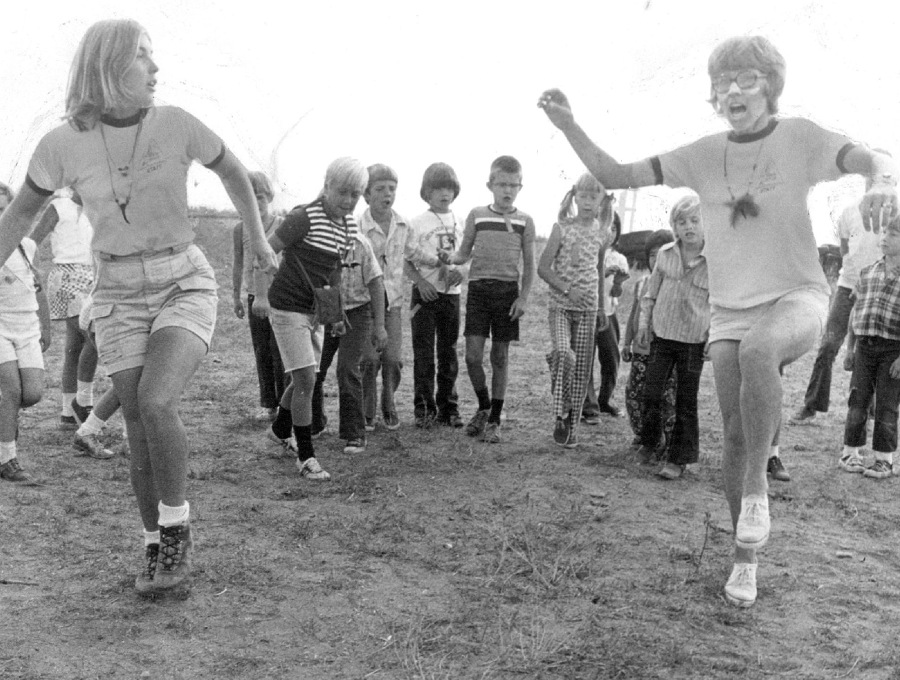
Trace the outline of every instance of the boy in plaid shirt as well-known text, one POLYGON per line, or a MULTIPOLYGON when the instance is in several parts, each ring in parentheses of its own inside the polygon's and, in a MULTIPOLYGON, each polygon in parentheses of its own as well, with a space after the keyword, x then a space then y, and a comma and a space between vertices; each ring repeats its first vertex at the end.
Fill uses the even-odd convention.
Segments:
POLYGON ((853 352, 853 366, 842 456, 838 464, 842 470, 876 479, 892 476, 893 454, 897 446, 898 404, 900 400, 900 215, 893 218, 881 235, 882 258, 862 270, 854 292, 855 300, 850 318, 851 334, 849 347, 853 352), (864 465, 858 449, 865 444, 867 413, 874 396, 875 414, 872 446, 876 460, 869 468, 864 465))

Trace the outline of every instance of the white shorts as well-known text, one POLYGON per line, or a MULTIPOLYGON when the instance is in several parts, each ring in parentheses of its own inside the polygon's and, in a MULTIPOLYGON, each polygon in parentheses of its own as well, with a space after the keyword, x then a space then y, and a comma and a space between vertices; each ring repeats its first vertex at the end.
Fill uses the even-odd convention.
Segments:
POLYGON ((19 368, 33 368, 44 369, 43 356, 40 345, 41 330, 37 312, 20 312, 18 313, 0 313, 0 363, 16 361, 19 368))
POLYGON ((318 323, 316 315, 280 310, 272 308, 270 312, 269 318, 278 346, 286 373, 311 366, 318 370, 324 338, 324 327, 318 323))
POLYGON ((778 303, 785 302, 801 302, 817 314, 821 333, 828 315, 829 297, 823 292, 817 289, 802 288, 792 291, 777 299, 751 307, 742 309, 725 308, 711 305, 711 313, 709 343, 721 340, 741 341, 746 334, 753 328, 762 316, 778 303))

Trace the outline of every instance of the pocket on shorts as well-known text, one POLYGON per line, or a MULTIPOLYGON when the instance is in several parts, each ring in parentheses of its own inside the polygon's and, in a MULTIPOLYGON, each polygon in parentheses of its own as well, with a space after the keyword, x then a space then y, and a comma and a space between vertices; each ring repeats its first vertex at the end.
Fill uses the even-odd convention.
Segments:
POLYGON ((204 290, 216 291, 219 287, 215 279, 209 276, 197 275, 183 278, 177 281, 176 284, 181 291, 204 290))
POLYGON ((115 305, 113 304, 104 304, 98 305, 94 304, 90 310, 90 321, 95 321, 98 319, 109 317, 113 312, 115 305))

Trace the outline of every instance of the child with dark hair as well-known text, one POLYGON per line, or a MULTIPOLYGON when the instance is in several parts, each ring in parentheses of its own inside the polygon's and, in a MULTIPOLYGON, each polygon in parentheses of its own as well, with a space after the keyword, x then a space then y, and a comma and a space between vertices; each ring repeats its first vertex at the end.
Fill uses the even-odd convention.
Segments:
MULTIPOLYGON (((623 339, 622 360, 632 364, 625 387, 625 404, 630 423, 635 436, 635 444, 640 445, 640 437, 644 422, 644 392, 647 368, 650 356, 650 344, 639 342, 638 335, 638 323, 640 311, 640 301, 646 291, 649 280, 649 274, 635 282, 633 292, 632 305, 626 325, 623 339)), ((675 389, 678 371, 673 370, 665 385, 661 416, 666 447, 670 443, 675 421, 675 389)), ((674 241, 674 237, 670 229, 661 229, 651 234, 645 245, 644 252, 649 271, 653 271, 658 253, 661 247, 674 241)))
POLYGON ((437 252, 444 250, 454 251, 463 235, 459 221, 450 206, 460 193, 460 184, 452 167, 445 163, 434 163, 425 170, 419 195, 429 208, 411 221, 410 246, 405 267, 408 278, 413 282, 410 312, 414 361, 414 409, 416 427, 427 428, 436 423, 457 428, 463 425, 458 408, 458 398, 455 384, 458 373, 456 346, 459 334, 460 312, 459 299, 463 274, 458 267, 441 263, 437 252), (438 386, 435 392, 435 368, 438 386))
POLYGON ((492 204, 474 208, 468 215, 461 246, 456 253, 440 252, 441 260, 450 264, 461 264, 471 259, 464 335, 466 339, 466 365, 478 402, 478 408, 465 429, 467 434, 489 443, 500 442, 501 415, 504 404, 508 378, 509 343, 519 339, 519 320, 525 311, 534 276, 534 223, 531 217, 513 205, 522 185, 522 166, 513 156, 500 156, 492 162, 487 186, 493 196, 492 204), (488 337, 492 339, 490 358, 492 371, 491 389, 489 393, 483 364, 485 344, 488 337))

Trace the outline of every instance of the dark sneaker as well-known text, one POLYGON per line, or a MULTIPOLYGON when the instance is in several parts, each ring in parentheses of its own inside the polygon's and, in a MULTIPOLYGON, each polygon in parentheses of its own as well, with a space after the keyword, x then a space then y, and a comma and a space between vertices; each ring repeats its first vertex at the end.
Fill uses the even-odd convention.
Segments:
POLYGON ((92 411, 93 406, 82 406, 78 404, 77 399, 72 399, 71 406, 75 420, 80 425, 85 422, 92 411))
POLYGON ((600 415, 593 413, 585 414, 587 413, 582 413, 581 422, 587 425, 596 425, 600 424, 600 415))
POLYGON ((74 416, 59 415, 58 429, 63 430, 75 430, 78 428, 79 424, 74 416))
POLYGON ((371 418, 366 416, 364 428, 366 432, 371 432, 375 431, 376 427, 376 419, 373 417, 371 418))
POLYGON ((400 426, 400 421, 396 413, 397 412, 392 412, 384 414, 383 418, 383 422, 386 429, 390 431, 396 431, 400 426))
POLYGON ((460 416, 456 413, 452 413, 438 417, 437 421, 439 425, 455 428, 459 428, 463 427, 463 422, 460 416))
POLYGON ((304 461, 297 460, 297 467, 302 477, 317 481, 325 481, 330 480, 331 476, 328 472, 323 469, 315 457, 312 457, 304 461))
POLYGON ((343 451, 346 454, 360 454, 365 452, 366 446, 366 442, 365 438, 354 438, 347 441, 343 451))
POLYGON ((567 445, 570 435, 570 429, 568 419, 566 418, 557 417, 553 435, 554 442, 559 446, 564 447, 567 445))
POLYGON ((476 437, 482 435, 485 429, 490 414, 490 410, 479 410, 474 415, 470 421, 466 426, 465 431, 468 436, 476 437))
POLYGON ((152 577, 152 594, 159 594, 183 588, 189 588, 189 580, 191 569, 193 546, 191 526, 187 524, 168 527, 160 527, 160 541, 155 570, 152 577))
POLYGON ((30 475, 30 474, 23 470, 19 462, 18 458, 15 457, 6 463, 0 465, 0 479, 29 486, 35 486, 41 484, 30 475))
POLYGON ((793 424, 811 421, 816 415, 816 411, 805 406, 804 406, 788 420, 793 424))
POLYGON ((436 424, 436 415, 432 413, 430 413, 420 416, 416 416, 415 420, 415 424, 417 428, 424 429, 429 429, 436 424))
POLYGON ((866 468, 863 472, 863 476, 871 478, 880 479, 887 478, 892 476, 892 465, 887 460, 875 460, 872 466, 866 468))
POLYGON ((601 404, 599 407, 600 412, 609 415, 613 417, 619 417, 620 413, 620 409, 612 404, 601 404))
POLYGON ((154 578, 157 567, 157 563, 159 550, 159 544, 154 543, 145 547, 145 558, 146 564, 144 569, 137 576, 135 582, 135 589, 137 593, 143 596, 151 596, 155 594, 153 590, 154 586, 154 578))
POLYGON ((114 452, 104 447, 97 435, 90 434, 88 435, 81 435, 76 432, 73 441, 73 447, 76 452, 76 456, 88 456, 92 458, 103 460, 111 458, 115 456, 114 452))
POLYGON ((778 481, 789 482, 791 479, 790 475, 783 465, 780 456, 773 456, 768 459, 767 466, 767 473, 774 479, 778 481))
POLYGON ((480 440, 487 443, 499 443, 501 440, 501 433, 500 435, 501 424, 499 423, 488 422, 485 427, 480 440))

